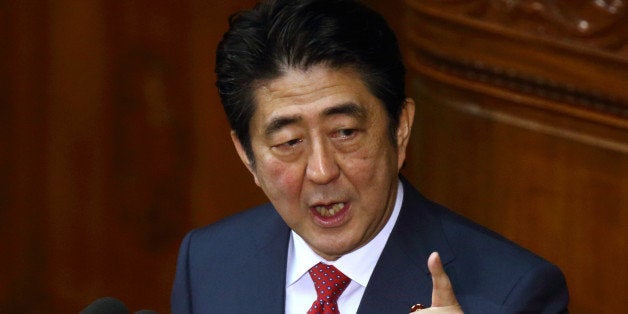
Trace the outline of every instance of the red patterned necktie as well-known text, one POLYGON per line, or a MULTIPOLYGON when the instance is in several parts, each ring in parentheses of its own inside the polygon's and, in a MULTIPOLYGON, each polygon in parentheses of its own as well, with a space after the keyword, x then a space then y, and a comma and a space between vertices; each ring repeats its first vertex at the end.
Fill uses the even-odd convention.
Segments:
POLYGON ((313 302, 313 303, 307 314, 339 314, 337 300, 351 281, 350 279, 332 265, 327 265, 322 263, 318 263, 308 271, 314 283, 317 294, 317 300, 313 302))

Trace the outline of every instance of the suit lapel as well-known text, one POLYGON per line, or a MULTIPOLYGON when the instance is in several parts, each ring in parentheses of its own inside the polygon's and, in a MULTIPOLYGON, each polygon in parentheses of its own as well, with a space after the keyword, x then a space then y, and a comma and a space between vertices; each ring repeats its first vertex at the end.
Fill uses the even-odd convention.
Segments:
POLYGON ((432 284, 431 279, 427 266, 427 260, 431 252, 438 251, 444 264, 451 262, 454 256, 445 238, 439 218, 436 214, 436 205, 428 201, 406 181, 402 178, 404 189, 404 199, 399 217, 371 277, 358 310, 359 314, 376 313, 408 313, 410 306, 416 303, 427 305, 431 303, 432 284))
MULTIPOLYGON (((251 296, 250 301, 254 312, 275 313, 284 313, 285 309, 285 295, 286 265, 287 253, 289 238, 289 228, 277 214, 271 214, 274 220, 271 224, 266 225, 267 235, 263 237, 256 243, 252 243, 251 248, 258 251, 243 263, 242 269, 247 272, 247 284, 243 285, 243 295, 251 296)), ((251 306, 243 304, 237 311, 252 307, 251 306)))

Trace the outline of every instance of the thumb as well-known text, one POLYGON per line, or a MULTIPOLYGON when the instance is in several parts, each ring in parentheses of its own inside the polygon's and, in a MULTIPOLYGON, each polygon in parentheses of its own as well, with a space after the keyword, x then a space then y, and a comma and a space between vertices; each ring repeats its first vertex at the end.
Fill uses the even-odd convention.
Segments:
POLYGON ((438 252, 433 252, 428 259, 428 267, 431 274, 433 283, 432 302, 431 307, 440 307, 458 305, 450 280, 445 272, 438 252))

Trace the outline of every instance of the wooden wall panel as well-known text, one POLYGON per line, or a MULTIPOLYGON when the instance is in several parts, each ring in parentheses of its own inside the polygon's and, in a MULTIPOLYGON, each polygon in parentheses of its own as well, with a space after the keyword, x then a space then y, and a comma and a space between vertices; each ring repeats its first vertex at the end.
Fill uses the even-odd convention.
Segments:
POLYGON ((235 154, 229 139, 228 127, 214 87, 213 56, 218 39, 227 27, 227 17, 237 9, 250 6, 252 2, 212 1, 63 1, 0 1, 0 35, 8 40, 0 43, 0 92, 0 249, 5 255, 0 264, 0 313, 76 313, 98 297, 112 296, 123 300, 133 312, 145 307, 164 313, 169 313, 169 297, 179 242, 187 231, 265 200, 235 154))
POLYGON ((45 197, 45 144, 43 139, 46 133, 45 108, 47 103, 44 81, 47 64, 45 53, 47 47, 45 29, 47 13, 44 7, 31 2, 3 1, 0 5, 0 15, 2 26, 0 32, 3 43, 0 62, 3 69, 0 73, 2 84, 2 94, 0 102, 0 161, 0 251, 3 255, 0 267, 0 312, 12 313, 21 312, 35 304, 41 303, 45 297, 43 282, 40 278, 44 275, 44 249, 41 243, 45 240, 43 212, 46 208, 45 197))
POLYGON ((628 172, 628 141, 618 142, 614 139, 593 137, 572 131, 580 128, 580 121, 573 121, 574 130, 558 127, 553 124, 521 117, 501 108, 484 105, 488 103, 512 106, 501 101, 464 92, 464 102, 430 98, 430 94, 438 92, 452 95, 452 88, 416 82, 414 95, 421 99, 415 122, 415 140, 407 171, 413 181, 430 197, 508 237, 559 265, 566 274, 572 298, 571 307, 573 313, 595 312, 610 313, 622 306, 623 300, 618 291, 625 290, 626 236, 628 182, 624 174, 628 172), (592 301, 592 296, 604 302, 592 301))
POLYGON ((214 65, 215 61, 215 49, 222 35, 228 28, 227 18, 233 13, 253 6, 256 1, 251 0, 241 1, 212 1, 194 0, 191 7, 190 68, 192 77, 191 96, 193 107, 193 123, 195 140, 193 169, 191 175, 192 185, 190 190, 192 212, 190 217, 192 225, 199 226, 252 206, 267 201, 261 190, 256 187, 251 176, 241 162, 230 140, 228 123, 220 102, 215 83, 214 65))
POLYGON ((617 313, 625 307, 624 291, 628 290, 626 239, 628 235, 628 95, 628 57, 625 6, 614 7, 615 2, 581 1, 568 2, 555 1, 471 1, 407 0, 407 22, 405 30, 406 56, 411 69, 409 90, 418 103, 410 158, 405 173, 430 197, 499 232, 557 264, 566 274, 571 296, 571 313, 617 313))
POLYGON ((49 104, 46 112, 47 134, 42 140, 46 143, 46 169, 44 173, 46 180, 46 210, 43 214, 45 218, 44 239, 43 243, 45 260, 43 281, 47 292, 45 307, 55 311, 73 311, 68 305, 78 302, 88 303, 94 288, 100 285, 102 271, 106 266, 101 254, 116 254, 107 250, 105 237, 112 225, 105 222, 105 213, 110 210, 107 201, 106 156, 109 152, 105 135, 108 130, 106 106, 109 102, 105 94, 106 69, 109 61, 104 43, 106 32, 104 12, 100 2, 90 1, 75 3, 59 1, 51 2, 47 12, 49 21, 47 27, 49 48, 47 52, 49 75, 45 86, 49 104))

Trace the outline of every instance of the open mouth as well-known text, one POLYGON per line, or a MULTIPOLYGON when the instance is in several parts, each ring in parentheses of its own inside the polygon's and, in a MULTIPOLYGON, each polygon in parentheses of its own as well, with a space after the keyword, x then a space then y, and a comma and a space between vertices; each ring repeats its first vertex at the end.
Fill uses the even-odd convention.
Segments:
POLYGON ((342 203, 337 203, 329 205, 323 205, 315 206, 314 209, 323 217, 332 217, 338 213, 345 207, 345 203, 341 202, 342 203))

